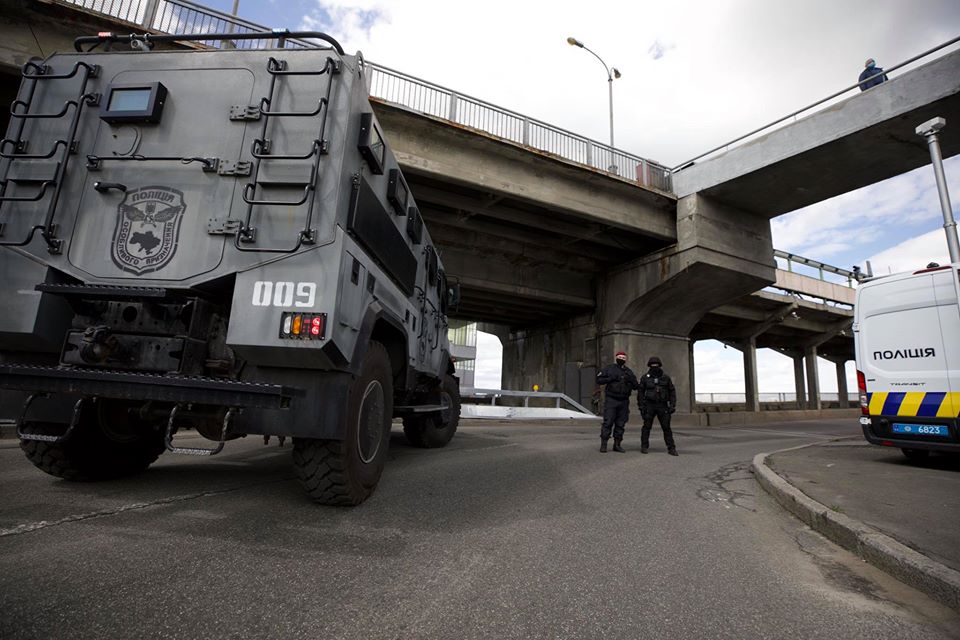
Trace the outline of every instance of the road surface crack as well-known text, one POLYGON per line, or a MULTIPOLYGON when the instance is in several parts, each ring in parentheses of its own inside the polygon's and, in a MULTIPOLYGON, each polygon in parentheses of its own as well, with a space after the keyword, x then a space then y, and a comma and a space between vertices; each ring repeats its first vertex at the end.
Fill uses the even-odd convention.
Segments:
POLYGON ((721 503, 725 508, 737 507, 755 513, 756 509, 751 504, 755 494, 751 492, 729 486, 733 483, 751 480, 750 461, 742 461, 726 465, 702 477, 689 478, 698 481, 707 480, 711 484, 697 489, 697 496, 703 500, 714 503, 721 503))
MULTIPOLYGON (((149 501, 133 503, 87 513, 70 515, 56 520, 34 522, 21 524, 14 527, 0 530, 0 538, 28 533, 55 526, 97 518, 116 515, 129 511, 143 510, 152 507, 172 504, 230 493, 254 486, 261 486, 266 483, 251 483, 220 490, 207 491, 167 497, 149 501)), ((288 477, 274 482, 288 482, 288 477)))

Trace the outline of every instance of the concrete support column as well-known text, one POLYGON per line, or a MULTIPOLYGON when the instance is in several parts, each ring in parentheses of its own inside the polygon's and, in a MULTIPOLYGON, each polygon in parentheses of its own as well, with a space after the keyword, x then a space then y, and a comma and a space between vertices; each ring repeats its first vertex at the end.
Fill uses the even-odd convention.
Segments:
POLYGON ((805 348, 805 355, 807 379, 807 385, 809 393, 809 399, 806 409, 820 410, 822 407, 819 388, 818 370, 817 363, 817 346, 809 346, 805 348))
POLYGON ((742 349, 744 365, 744 375, 746 402, 746 411, 756 412, 760 411, 758 388, 757 366, 756 349, 756 338, 752 338, 742 344, 742 349))
POLYGON ((694 350, 695 340, 691 339, 689 343, 689 363, 688 367, 689 371, 689 393, 690 411, 692 412, 696 411, 697 403, 696 405, 695 374, 695 365, 694 350))
POLYGON ((844 408, 848 407, 848 392, 845 366, 846 360, 836 361, 837 383, 839 403, 840 408, 844 408))
POLYGON ((623 328, 616 328, 604 334, 601 341, 601 351, 604 364, 612 363, 614 354, 621 349, 628 354, 628 365, 639 376, 647 372, 646 362, 650 356, 657 356, 661 358, 664 372, 670 376, 674 383, 677 393, 677 411, 684 413, 695 410, 693 386, 692 348, 689 338, 682 336, 655 334, 635 329, 623 328))
POLYGON ((795 390, 797 401, 797 406, 800 410, 806 408, 806 390, 804 370, 804 363, 803 354, 790 356, 793 358, 795 385, 795 390))

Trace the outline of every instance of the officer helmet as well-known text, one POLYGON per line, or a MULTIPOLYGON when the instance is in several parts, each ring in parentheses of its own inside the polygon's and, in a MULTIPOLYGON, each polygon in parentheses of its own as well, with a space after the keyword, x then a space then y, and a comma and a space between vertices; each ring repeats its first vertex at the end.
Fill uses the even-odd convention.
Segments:
POLYGON ((660 358, 656 356, 651 356, 653 357, 650 357, 647 363, 648 368, 649 367, 654 366, 662 366, 662 362, 660 358))

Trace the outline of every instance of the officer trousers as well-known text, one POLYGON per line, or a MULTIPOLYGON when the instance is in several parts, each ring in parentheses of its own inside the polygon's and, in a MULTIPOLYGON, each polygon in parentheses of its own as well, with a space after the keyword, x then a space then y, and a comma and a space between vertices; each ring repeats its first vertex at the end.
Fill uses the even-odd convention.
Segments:
POLYGON ((659 406, 651 407, 647 406, 643 413, 643 423, 641 431, 641 448, 649 448, 649 438, 653 423, 654 417, 658 419, 663 432, 664 440, 668 450, 675 449, 675 443, 670 424, 671 418, 671 414, 666 406, 659 406))
POLYGON ((615 440, 620 440, 623 438, 625 426, 629 416, 629 398, 614 398, 609 397, 605 398, 604 415, 601 430, 601 439, 605 441, 609 439, 611 435, 611 430, 615 440))

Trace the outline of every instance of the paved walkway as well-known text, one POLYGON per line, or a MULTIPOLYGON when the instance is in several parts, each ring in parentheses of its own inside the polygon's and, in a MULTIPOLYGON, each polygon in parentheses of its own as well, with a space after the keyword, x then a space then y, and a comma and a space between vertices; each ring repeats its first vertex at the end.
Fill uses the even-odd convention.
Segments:
POLYGON ((957 527, 960 520, 960 457, 932 456, 923 466, 908 462, 899 449, 877 447, 856 438, 773 454, 766 462, 783 478, 812 498, 835 511, 860 521, 892 537, 902 543, 956 570, 960 570, 960 531, 957 527))
POLYGON ((908 463, 898 450, 872 446, 855 437, 792 448, 755 456, 752 467, 761 486, 786 508, 808 525, 864 559, 960 613, 960 555, 956 525, 960 513, 960 461, 955 457, 935 455, 918 464, 908 463))

